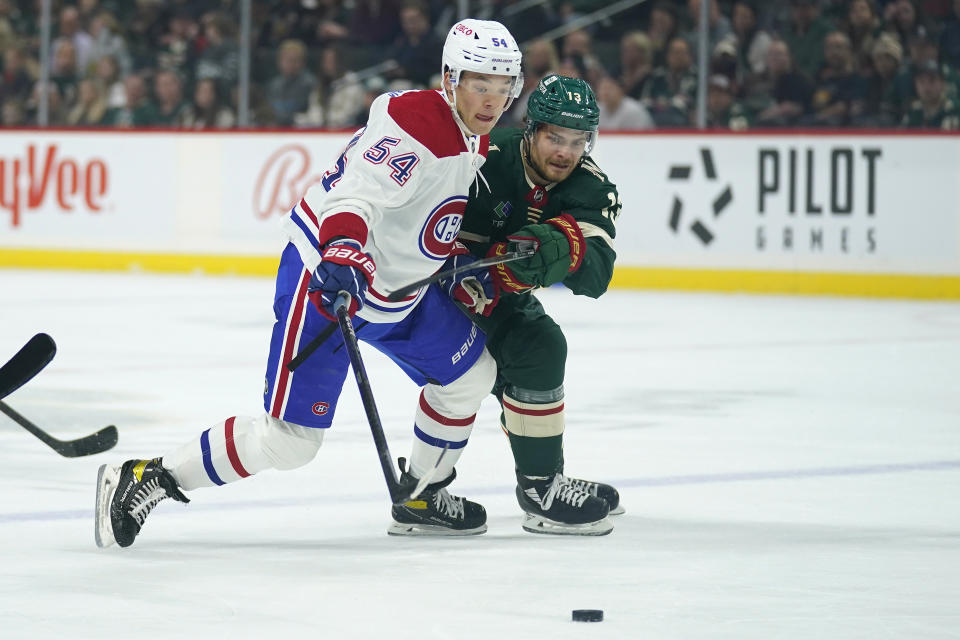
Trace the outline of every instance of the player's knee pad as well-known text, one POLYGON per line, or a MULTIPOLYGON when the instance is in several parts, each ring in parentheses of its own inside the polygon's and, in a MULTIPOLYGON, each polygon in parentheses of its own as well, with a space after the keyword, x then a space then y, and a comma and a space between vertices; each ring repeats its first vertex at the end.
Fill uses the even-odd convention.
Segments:
POLYGON ((260 449, 273 468, 281 470, 289 470, 305 465, 315 457, 321 445, 325 429, 303 427, 264 414, 257 420, 256 427, 260 449))
POLYGON ((518 436, 541 438, 562 435, 565 427, 563 386, 545 391, 529 390, 510 385, 504 391, 502 396, 503 426, 508 432, 518 436))

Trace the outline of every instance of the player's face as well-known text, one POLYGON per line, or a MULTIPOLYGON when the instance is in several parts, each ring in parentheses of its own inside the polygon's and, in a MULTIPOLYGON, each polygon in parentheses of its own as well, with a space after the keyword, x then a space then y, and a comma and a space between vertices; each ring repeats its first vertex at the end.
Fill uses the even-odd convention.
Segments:
POLYGON ((481 74, 470 72, 462 72, 458 86, 455 88, 457 110, 465 125, 476 135, 488 134, 493 128, 505 109, 515 80, 512 76, 481 74))
POLYGON ((588 132, 546 124, 538 129, 530 141, 529 158, 534 170, 550 182, 559 182, 567 178, 578 165, 580 158, 584 153, 590 136, 588 132))

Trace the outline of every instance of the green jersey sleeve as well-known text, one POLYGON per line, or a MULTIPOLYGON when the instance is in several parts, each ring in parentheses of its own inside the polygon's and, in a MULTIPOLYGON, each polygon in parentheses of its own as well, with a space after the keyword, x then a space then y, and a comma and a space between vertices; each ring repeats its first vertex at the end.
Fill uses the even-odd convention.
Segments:
POLYGON ((589 156, 570 177, 558 186, 563 191, 553 194, 554 199, 562 196, 563 212, 572 216, 577 222, 585 238, 588 247, 581 268, 564 278, 564 285, 576 294, 597 298, 605 292, 612 277, 616 253, 613 246, 616 233, 616 221, 623 207, 616 187, 599 168, 589 156))

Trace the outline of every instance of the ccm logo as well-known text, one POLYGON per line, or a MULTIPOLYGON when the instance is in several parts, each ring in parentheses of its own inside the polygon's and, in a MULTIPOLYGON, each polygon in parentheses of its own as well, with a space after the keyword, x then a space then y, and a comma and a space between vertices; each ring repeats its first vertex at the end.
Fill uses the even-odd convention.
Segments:
POLYGON ((325 402, 316 402, 312 407, 312 412, 316 415, 321 416, 326 414, 329 410, 329 403, 325 402))
POLYGON ((473 30, 469 28, 462 24, 458 24, 455 29, 460 32, 464 33, 465 35, 469 36, 473 34, 473 30))

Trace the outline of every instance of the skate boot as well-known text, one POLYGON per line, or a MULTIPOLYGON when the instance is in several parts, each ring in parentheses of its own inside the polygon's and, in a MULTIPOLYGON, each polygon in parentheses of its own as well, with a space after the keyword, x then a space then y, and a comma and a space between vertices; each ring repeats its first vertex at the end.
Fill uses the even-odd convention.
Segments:
MULTIPOLYGON (((485 509, 482 505, 458 496, 450 495, 446 488, 456 477, 455 469, 448 478, 428 485, 419 496, 398 506, 394 505, 392 509, 393 521, 388 528, 388 535, 422 536, 461 536, 482 534, 487 530, 485 509)), ((401 483, 412 482, 412 477, 405 469, 405 459, 400 457, 401 483)))
POLYGON ((609 506, 606 501, 577 487, 560 472, 549 476, 527 476, 517 472, 518 485, 516 491, 517 501, 525 513, 522 525, 524 530, 534 533, 565 535, 607 535, 614 527, 607 517, 609 512, 609 506))
POLYGON ((568 477, 565 476, 566 481, 577 489, 598 497, 604 500, 608 503, 610 510, 609 515, 619 515, 625 513, 625 510, 621 504, 618 491, 612 486, 608 484, 568 477))
POLYGON ((190 502, 180 490, 171 474, 161 466, 161 459, 146 460, 128 460, 119 467, 103 465, 98 470, 95 522, 95 539, 98 547, 107 547, 115 542, 122 547, 131 546, 150 512, 161 501, 169 497, 184 503, 190 502))

